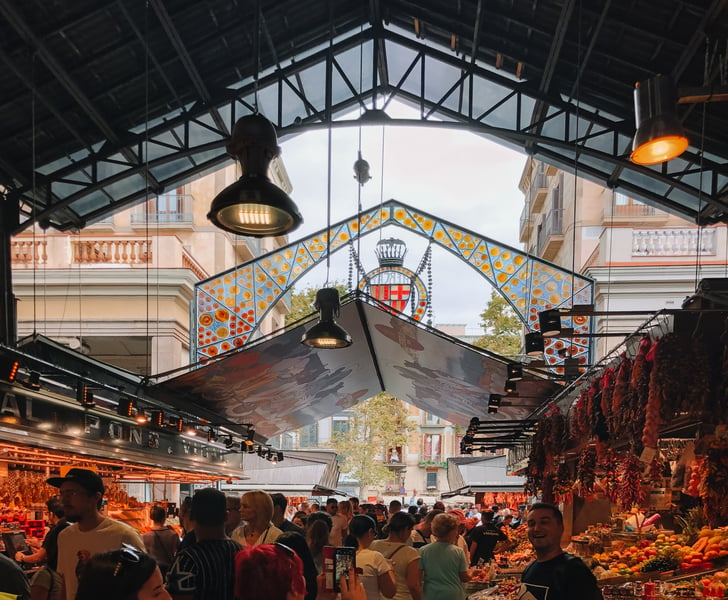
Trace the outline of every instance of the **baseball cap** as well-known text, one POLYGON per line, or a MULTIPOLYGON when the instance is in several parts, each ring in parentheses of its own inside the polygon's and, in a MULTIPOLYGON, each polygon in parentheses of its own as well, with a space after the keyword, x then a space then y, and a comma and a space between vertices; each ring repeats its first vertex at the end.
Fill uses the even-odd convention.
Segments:
POLYGON ((67 473, 65 477, 53 477, 46 480, 46 483, 54 487, 60 488, 64 482, 74 482, 78 484, 89 492, 94 493, 98 492, 103 494, 105 490, 103 482, 100 476, 94 472, 86 469, 78 468, 72 468, 67 473))

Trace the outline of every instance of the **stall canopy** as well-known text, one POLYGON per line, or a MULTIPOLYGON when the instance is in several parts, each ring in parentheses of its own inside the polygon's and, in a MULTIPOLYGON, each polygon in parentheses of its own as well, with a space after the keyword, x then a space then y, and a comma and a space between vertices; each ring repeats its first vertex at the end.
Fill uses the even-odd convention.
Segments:
POLYGON ((340 471, 335 452, 314 450, 285 450, 283 462, 273 463, 254 454, 244 454, 244 468, 247 478, 242 486, 239 482, 231 484, 223 484, 222 489, 262 489, 270 493, 281 492, 288 496, 321 496, 346 495, 346 493, 336 489, 340 471))
MULTIPOLYGON (((544 376, 532 374, 518 384, 519 396, 503 398, 496 414, 487 414, 490 394, 503 394, 506 375, 506 359, 467 344, 370 303, 367 296, 358 295, 344 302, 338 321, 350 334, 355 342, 349 347, 335 350, 317 350, 300 344, 301 337, 308 325, 303 325, 249 346, 186 373, 158 383, 147 391, 164 402, 182 401, 195 404, 233 423, 254 423, 257 433, 270 436, 295 429, 336 413, 383 391, 464 428, 474 416, 494 425, 506 421, 526 421, 561 387, 544 376)), ((528 432, 520 431, 503 436, 505 446, 523 437, 528 432)), ((493 438, 503 435, 494 431, 493 438)))
POLYGON ((523 492, 525 481, 525 477, 506 475, 507 458, 505 455, 488 457, 457 457, 448 459, 447 473, 448 483, 451 491, 443 494, 442 498, 452 498, 458 496, 467 496, 482 492, 523 492))

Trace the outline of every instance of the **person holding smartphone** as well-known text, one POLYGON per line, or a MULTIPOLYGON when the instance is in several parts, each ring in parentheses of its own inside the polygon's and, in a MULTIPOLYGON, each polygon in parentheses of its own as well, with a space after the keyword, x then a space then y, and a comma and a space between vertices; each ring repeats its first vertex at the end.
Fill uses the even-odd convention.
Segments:
POLYGON ((386 598, 392 598, 396 592, 396 584, 394 574, 390 564, 381 553, 371 550, 370 546, 377 536, 377 525, 373 518, 367 515, 355 515, 349 523, 349 535, 345 542, 346 546, 356 547, 356 562, 357 570, 361 570, 360 576, 366 592, 367 600, 380 600, 380 594, 386 598))

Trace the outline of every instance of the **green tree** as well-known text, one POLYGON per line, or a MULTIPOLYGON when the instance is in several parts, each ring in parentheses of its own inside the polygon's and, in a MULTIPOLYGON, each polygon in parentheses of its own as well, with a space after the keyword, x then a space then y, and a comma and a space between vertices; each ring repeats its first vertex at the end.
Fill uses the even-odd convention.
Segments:
MULTIPOLYGON (((316 287, 306 287, 300 293, 293 288, 291 296, 291 312, 285 318, 285 324, 288 325, 297 321, 315 312, 314 303, 317 292, 322 286, 316 287)), ((343 284, 336 282, 332 282, 329 286, 337 289, 341 297, 348 293, 347 287, 343 284)))
POLYGON ((493 289, 488 303, 485 310, 481 314, 481 324, 486 333, 473 344, 479 347, 504 356, 514 355, 519 352, 521 345, 522 322, 511 306, 506 301, 500 293, 493 289))
POLYGON ((388 393, 382 392, 354 406, 351 410, 348 432, 338 432, 333 435, 330 445, 342 459, 342 471, 349 473, 351 477, 359 481, 362 492, 370 486, 377 486, 391 477, 391 472, 383 464, 382 457, 386 456, 387 450, 400 445, 405 453, 410 427, 407 418, 407 408, 404 402, 388 393))

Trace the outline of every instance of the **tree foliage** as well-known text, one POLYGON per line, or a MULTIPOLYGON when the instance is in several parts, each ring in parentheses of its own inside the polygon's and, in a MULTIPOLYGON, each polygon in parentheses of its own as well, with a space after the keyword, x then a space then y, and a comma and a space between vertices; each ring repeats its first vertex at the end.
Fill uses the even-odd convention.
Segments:
POLYGON ((486 333, 473 344, 503 356, 515 355, 520 351, 521 343, 522 323, 519 317, 501 294, 493 289, 488 303, 485 309, 481 314, 481 324, 486 333))
POLYGON ((386 455, 387 450, 399 446, 406 449, 410 427, 407 417, 407 408, 404 402, 388 393, 383 392, 356 405, 351 409, 348 432, 337 432, 332 437, 331 446, 342 459, 342 470, 360 482, 360 489, 365 490, 371 486, 378 486, 391 477, 391 472, 383 464, 383 459, 386 455))
MULTIPOLYGON (((316 287, 306 287, 300 293, 293 288, 291 296, 291 312, 285 316, 285 325, 293 323, 315 312, 314 303, 317 292, 322 286, 316 287)), ((347 287, 343 284, 337 282, 329 283, 329 287, 335 287, 339 292, 340 296, 345 295, 348 291, 347 287)))

